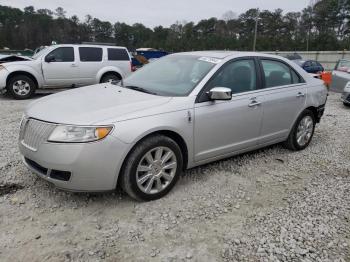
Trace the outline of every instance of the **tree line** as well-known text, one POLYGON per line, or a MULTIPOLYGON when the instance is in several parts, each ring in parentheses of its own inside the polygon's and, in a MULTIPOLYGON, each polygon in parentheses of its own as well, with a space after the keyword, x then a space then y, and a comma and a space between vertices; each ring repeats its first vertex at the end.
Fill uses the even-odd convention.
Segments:
POLYGON ((42 9, 35 10, 32 5, 21 9, 0 5, 0 49, 6 47, 13 49, 32 49, 44 45, 50 45, 52 41, 59 43, 103 42, 126 46, 131 50, 141 47, 150 47, 173 52, 195 50, 225 49, 234 50, 252 50, 256 24, 257 22, 257 36, 256 49, 261 51, 328 50, 337 50, 350 49, 350 32, 349 28, 350 14, 350 0, 320 0, 298 12, 290 12, 284 13, 282 9, 277 9, 273 11, 266 10, 250 9, 240 15, 236 15, 231 11, 224 14, 222 18, 211 18, 202 20, 197 23, 191 22, 177 22, 169 27, 158 26, 151 29, 140 23, 130 25, 120 22, 112 23, 87 15, 82 22, 76 15, 67 18, 66 11, 59 6, 56 10, 42 9))

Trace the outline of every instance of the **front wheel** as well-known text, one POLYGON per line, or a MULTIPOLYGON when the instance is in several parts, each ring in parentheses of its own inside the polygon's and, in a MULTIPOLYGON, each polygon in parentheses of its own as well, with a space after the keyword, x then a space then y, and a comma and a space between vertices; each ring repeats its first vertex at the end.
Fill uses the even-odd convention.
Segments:
POLYGON ((147 138, 139 143, 132 151, 127 158, 121 174, 121 186, 128 195, 138 200, 149 201, 158 199, 166 195, 175 185, 182 171, 183 165, 183 159, 181 151, 177 143, 170 138, 162 135, 158 135, 147 138))
POLYGON ((306 148, 310 143, 312 139, 314 132, 316 123, 315 118, 313 112, 309 110, 305 110, 298 118, 294 126, 291 131, 289 136, 287 140, 284 144, 285 147, 291 150, 296 151, 302 150, 306 148))
POLYGON ((29 77, 25 75, 19 75, 12 77, 8 82, 7 86, 7 90, 12 97, 19 100, 23 99, 27 99, 31 97, 34 93, 36 88, 36 85, 34 81, 29 77))

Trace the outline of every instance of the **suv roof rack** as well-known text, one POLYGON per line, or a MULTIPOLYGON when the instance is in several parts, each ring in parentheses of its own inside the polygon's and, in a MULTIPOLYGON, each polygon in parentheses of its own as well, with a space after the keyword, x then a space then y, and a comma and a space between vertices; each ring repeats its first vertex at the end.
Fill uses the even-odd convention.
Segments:
POLYGON ((96 42, 82 42, 82 44, 87 45, 95 45, 110 46, 116 46, 116 44, 114 43, 110 43, 96 42))

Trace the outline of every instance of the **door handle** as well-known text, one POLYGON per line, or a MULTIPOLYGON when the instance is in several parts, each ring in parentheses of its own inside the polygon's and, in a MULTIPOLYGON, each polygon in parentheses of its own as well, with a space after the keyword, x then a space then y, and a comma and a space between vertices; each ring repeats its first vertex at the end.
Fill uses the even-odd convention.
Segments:
POLYGON ((71 67, 77 67, 77 65, 75 64, 71 64, 71 67))
POLYGON ((247 106, 252 107, 253 107, 261 105, 261 102, 259 102, 255 100, 254 100, 247 106))
POLYGON ((300 97, 305 97, 305 94, 301 92, 300 91, 297 95, 298 99, 300 97))

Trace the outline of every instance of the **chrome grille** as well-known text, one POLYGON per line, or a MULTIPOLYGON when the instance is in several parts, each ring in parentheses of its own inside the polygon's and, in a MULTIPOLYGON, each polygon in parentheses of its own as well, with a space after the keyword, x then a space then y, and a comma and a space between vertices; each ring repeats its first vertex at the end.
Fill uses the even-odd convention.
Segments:
POLYGON ((21 143, 28 148, 36 152, 41 143, 45 142, 50 134, 54 130, 55 126, 54 124, 49 123, 33 119, 24 119, 22 122, 21 126, 20 137, 21 143))

